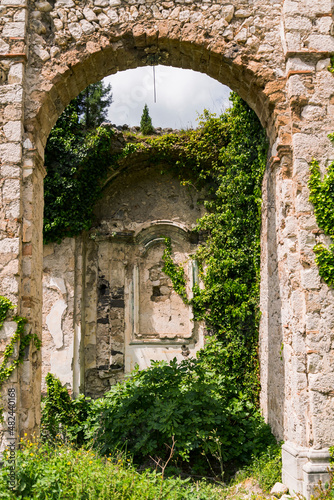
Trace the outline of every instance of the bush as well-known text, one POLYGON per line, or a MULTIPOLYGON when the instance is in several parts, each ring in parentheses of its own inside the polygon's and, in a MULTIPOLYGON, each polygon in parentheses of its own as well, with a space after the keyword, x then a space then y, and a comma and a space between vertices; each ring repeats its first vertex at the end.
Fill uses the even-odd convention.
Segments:
POLYGON ((115 448, 125 447, 138 460, 142 461, 151 456, 166 459, 169 453, 168 448, 175 438, 175 453, 174 458, 193 463, 203 458, 222 470, 226 462, 247 463, 253 454, 258 455, 271 443, 275 442, 268 425, 265 424, 256 406, 236 389, 233 375, 219 373, 217 370, 209 369, 206 360, 194 360, 190 359, 177 363, 176 358, 168 364, 164 362, 153 362, 150 368, 141 371, 135 370, 126 382, 116 385, 101 399, 95 401, 92 405, 92 411, 90 437, 94 436, 103 454, 112 453, 115 448))
POLYGON ((66 388, 62 386, 60 380, 49 373, 46 375, 47 391, 47 395, 42 402, 41 435, 44 440, 55 441, 70 442, 77 445, 82 445, 85 441, 85 437, 88 417, 90 412, 92 400, 81 394, 77 399, 72 400, 66 388))

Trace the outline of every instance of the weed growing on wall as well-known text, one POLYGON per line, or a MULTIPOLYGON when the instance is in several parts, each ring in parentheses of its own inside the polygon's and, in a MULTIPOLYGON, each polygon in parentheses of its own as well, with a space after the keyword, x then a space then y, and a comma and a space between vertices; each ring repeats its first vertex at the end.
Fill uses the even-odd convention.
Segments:
MULTIPOLYGON (((319 226, 326 234, 332 238, 334 237, 334 162, 329 165, 326 174, 322 181, 319 165, 317 161, 313 159, 310 169, 311 174, 309 179, 310 199, 314 206, 314 210, 317 222, 319 226)), ((334 244, 330 244, 328 248, 323 244, 319 243, 313 249, 316 255, 316 263, 318 266, 320 275, 329 286, 334 286, 334 244)), ((334 135, 330 135, 331 140, 334 141, 334 135)))
MULTIPOLYGON (((16 315, 15 315, 10 319, 17 324, 16 331, 5 348, 0 366, 0 393, 3 385, 9 378, 13 372, 23 361, 26 347, 33 341, 36 349, 40 350, 41 342, 36 334, 25 334, 25 326, 27 322, 26 318, 16 315), (18 354, 14 357, 14 351, 16 343, 18 347, 18 354)), ((14 306, 8 298, 0 296, 0 330, 2 329, 8 313, 9 311, 14 309, 14 306)), ((0 422, 3 418, 3 408, 0 408, 0 422)))
POLYGON ((169 276, 172 282, 174 290, 179 294, 185 304, 189 304, 189 301, 187 297, 186 286, 185 272, 182 266, 174 263, 172 256, 172 252, 171 239, 166 237, 164 240, 166 248, 163 253, 162 259, 164 263, 162 270, 167 276, 169 276))

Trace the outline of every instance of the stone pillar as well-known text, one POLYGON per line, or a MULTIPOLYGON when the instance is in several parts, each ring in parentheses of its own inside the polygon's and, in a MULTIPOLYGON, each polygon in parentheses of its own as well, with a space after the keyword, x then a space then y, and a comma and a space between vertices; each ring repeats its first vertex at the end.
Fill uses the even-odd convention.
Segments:
POLYGON ((280 285, 285 291, 282 297, 282 322, 284 345, 283 354, 285 369, 285 412, 283 458, 283 480, 290 490, 302 492, 308 499, 319 479, 325 482, 328 478, 329 455, 328 447, 334 443, 334 384, 333 363, 334 291, 326 286, 320 278, 312 249, 319 239, 326 240, 320 234, 315 218, 313 207, 308 200, 309 165, 313 158, 319 160, 323 173, 334 157, 334 150, 327 136, 334 128, 332 100, 334 95, 334 76, 327 70, 330 63, 329 52, 334 51, 334 39, 331 35, 332 17, 331 0, 313 1, 309 0, 297 1, 285 0, 283 11, 283 43, 287 59, 287 89, 291 112, 291 140, 293 166, 291 174, 292 185, 289 194, 282 181, 281 188, 282 213, 280 219, 282 241, 280 241, 280 285))
MULTIPOLYGON (((41 238, 43 202, 43 181, 44 169, 40 155, 36 154, 32 143, 24 132, 24 124, 25 73, 28 58, 27 41, 27 0, 0 0, 0 201, 0 294, 7 297, 17 306, 19 314, 28 317, 27 332, 40 333, 41 284, 42 244, 41 238)), ((16 409, 16 445, 20 432, 38 433, 40 404, 39 374, 40 356, 32 345, 27 349, 24 362, 2 389, 2 394, 6 397, 9 389, 15 389, 16 409)), ((1 332, 3 347, 8 344, 14 331, 14 326, 10 321, 1 332)), ((8 444, 6 426, 8 421, 6 413, 0 450, 8 444)))

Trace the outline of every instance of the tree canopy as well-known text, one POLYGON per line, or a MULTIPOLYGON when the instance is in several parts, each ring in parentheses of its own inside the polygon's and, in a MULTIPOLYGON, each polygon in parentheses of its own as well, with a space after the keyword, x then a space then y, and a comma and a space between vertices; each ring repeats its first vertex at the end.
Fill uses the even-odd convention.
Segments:
POLYGON ((74 101, 78 112, 80 124, 82 124, 86 130, 98 127, 107 117, 108 108, 112 102, 111 85, 105 86, 103 82, 102 81, 89 85, 85 90, 80 93, 74 101))

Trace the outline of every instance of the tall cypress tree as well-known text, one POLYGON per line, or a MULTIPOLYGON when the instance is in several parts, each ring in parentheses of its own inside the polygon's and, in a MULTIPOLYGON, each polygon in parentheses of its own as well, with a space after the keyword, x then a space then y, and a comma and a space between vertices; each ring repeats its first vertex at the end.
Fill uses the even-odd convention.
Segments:
POLYGON ((140 125, 140 130, 143 135, 148 135, 153 133, 154 129, 152 125, 152 121, 150 116, 149 114, 149 110, 147 104, 145 104, 141 118, 140 125))

